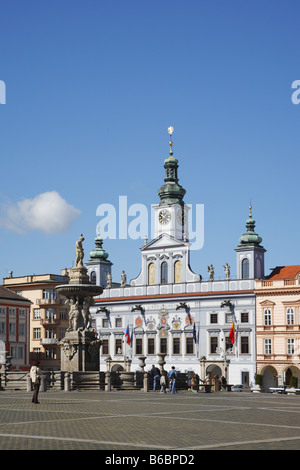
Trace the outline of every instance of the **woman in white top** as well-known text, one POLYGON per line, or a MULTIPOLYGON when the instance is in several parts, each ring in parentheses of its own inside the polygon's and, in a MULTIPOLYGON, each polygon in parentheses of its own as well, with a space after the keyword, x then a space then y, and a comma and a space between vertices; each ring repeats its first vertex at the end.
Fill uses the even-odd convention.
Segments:
POLYGON ((38 396, 40 385, 40 384, 42 373, 41 369, 39 367, 39 362, 34 362, 30 370, 30 377, 33 384, 34 390, 33 396, 32 399, 32 403, 39 404, 38 400, 38 396))

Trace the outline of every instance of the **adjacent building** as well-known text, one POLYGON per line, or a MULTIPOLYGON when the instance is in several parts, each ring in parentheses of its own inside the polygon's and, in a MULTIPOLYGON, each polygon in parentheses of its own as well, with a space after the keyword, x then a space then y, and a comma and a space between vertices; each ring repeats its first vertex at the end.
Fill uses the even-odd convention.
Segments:
POLYGON ((29 348, 29 326, 30 308, 31 302, 27 299, 16 293, 0 285, 0 368, 8 359, 12 369, 17 369, 24 370, 28 369, 30 363, 29 348))
POLYGON ((65 303, 66 298, 59 296, 54 287, 68 282, 68 278, 67 273, 63 271, 62 275, 48 274, 13 277, 12 273, 9 277, 3 279, 3 285, 17 294, 21 295, 29 300, 31 304, 30 312, 28 308, 29 328, 28 336, 29 350, 29 363, 37 359, 41 362, 41 367, 45 370, 60 370, 60 348, 58 343, 64 336, 69 324, 68 319, 68 307, 65 303))
POLYGON ((291 377, 296 377, 299 387, 300 383, 300 265, 295 265, 291 266, 281 266, 274 268, 269 276, 265 279, 257 280, 255 284, 256 306, 257 364, 257 372, 263 376, 263 386, 265 390, 271 387, 276 387, 282 385, 290 385, 291 377))

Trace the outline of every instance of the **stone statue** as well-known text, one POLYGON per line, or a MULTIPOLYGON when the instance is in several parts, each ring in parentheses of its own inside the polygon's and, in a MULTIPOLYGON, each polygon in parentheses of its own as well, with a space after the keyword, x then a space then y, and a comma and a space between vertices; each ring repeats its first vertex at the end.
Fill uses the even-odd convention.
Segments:
POLYGON ((121 287, 125 287, 126 285, 127 278, 124 270, 122 271, 121 280, 121 287))
POLYGON ((106 286, 107 288, 111 288, 112 277, 110 273, 108 272, 106 276, 106 286))
POLYGON ((69 314, 69 326, 68 331, 76 331, 78 328, 78 322, 80 314, 79 305, 78 300, 77 300, 73 297, 69 299, 64 303, 68 303, 70 307, 69 314))
POLYGON ((212 280, 210 281, 214 280, 214 268, 212 264, 209 267, 208 265, 209 279, 210 280, 212 280))
POLYGON ((83 267, 84 249, 83 251, 82 243, 84 240, 83 234, 81 234, 81 235, 77 241, 75 247, 76 245, 76 261, 75 263, 76 267, 83 267))
POLYGON ((230 279, 230 267, 227 262, 225 265, 223 265, 225 272, 225 279, 230 279))
POLYGON ((83 317, 84 329, 87 330, 89 326, 91 326, 92 319, 89 308, 94 302, 92 297, 85 297, 83 303, 83 307, 81 311, 83 317))

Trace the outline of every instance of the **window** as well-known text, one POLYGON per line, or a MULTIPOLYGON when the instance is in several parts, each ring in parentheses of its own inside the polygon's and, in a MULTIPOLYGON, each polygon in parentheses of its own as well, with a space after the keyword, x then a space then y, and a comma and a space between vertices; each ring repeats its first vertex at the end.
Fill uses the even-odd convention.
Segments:
POLYGON ((155 267, 154 263, 150 263, 148 267, 148 285, 154 285, 155 283, 155 267))
POLYGON ((264 353, 265 355, 269 355, 272 354, 272 340, 269 338, 265 338, 264 341, 264 353))
POLYGON ((9 309, 9 314, 11 315, 15 315, 16 313, 16 308, 12 307, 10 308, 9 309))
POLYGON ((167 353, 167 338, 161 338, 160 341, 160 352, 163 353, 167 353))
POLYGON ((116 339, 115 342, 115 353, 116 355, 120 355, 124 352, 122 350, 123 346, 123 342, 122 339, 116 339))
POLYGON ((194 353, 194 349, 193 345, 194 345, 193 337, 186 337, 186 354, 192 354, 194 353))
POLYGON ((242 279, 249 279, 249 260, 246 258, 242 260, 242 279))
POLYGON ((67 309, 63 308, 60 308, 59 312, 59 316, 60 320, 67 320, 67 309))
POLYGON ((180 338, 178 337, 174 337, 173 340, 173 354, 175 354, 179 355, 180 353, 180 338))
POLYGON ((167 284, 168 282, 168 266, 167 262, 163 262, 161 265, 161 284, 167 284))
POLYGON ((174 277, 175 283, 180 283, 181 281, 181 263, 179 260, 174 263, 174 277))
POLYGON ((59 330, 60 331, 59 335, 60 334, 59 338, 61 339, 65 337, 66 332, 66 328, 61 327, 59 330))
POLYGON ((92 271, 90 277, 90 281, 92 285, 96 285, 96 272, 94 271, 92 271))
POLYGON ((34 314, 34 320, 39 320, 41 317, 41 309, 39 308, 35 308, 33 312, 34 314))
POLYGON ((271 310, 269 309, 265 309, 264 312, 264 325, 266 326, 270 326, 271 324, 271 310))
POLYGON ((9 334, 11 335, 15 335, 16 333, 16 324, 14 323, 9 323, 9 334))
POLYGON ((233 315, 230 313, 226 313, 225 318, 226 323, 228 323, 232 324, 233 319, 233 315))
POLYGON ((228 337, 230 336, 226 336, 225 341, 225 347, 226 351, 230 349, 232 349, 233 345, 231 342, 230 338, 228 337))
POLYGON ((115 321, 115 326, 118 327, 122 327, 122 318, 116 318, 115 321))
POLYGON ((216 353, 216 349, 218 346, 218 337, 216 336, 211 336, 210 339, 210 352, 211 354, 215 354, 216 353))
POLYGON ((287 341, 287 354, 289 354, 290 355, 295 353, 295 340, 292 338, 288 338, 287 341))
POLYGON ((46 318, 47 320, 51 320, 55 319, 55 309, 51 308, 47 308, 46 311, 46 318))
POLYGON ((294 309, 290 307, 288 309, 287 307, 286 315, 287 321, 287 325, 294 325, 294 309))
POLYGON ((46 358, 47 359, 55 359, 55 348, 47 348, 45 352, 46 358))
POLYGON ((249 337, 247 336, 241 336, 241 354, 248 354, 249 352, 249 337))
POLYGON ((40 359, 40 348, 33 348, 33 356, 35 360, 40 359))
POLYGON ((58 295, 56 290, 54 289, 44 289, 43 292, 43 299, 52 300, 57 299, 57 295, 58 295))
POLYGON ((0 333, 1 335, 5 335, 6 333, 6 323, 4 322, 0 322, 0 333))
POLYGON ((109 353, 109 340, 107 339, 103 339, 102 350, 102 354, 104 355, 108 355, 109 353))
POLYGON ((34 328, 33 331, 33 339, 40 339, 41 337, 41 329, 39 328, 34 328))
POLYGON ((155 354, 155 347, 154 338, 148 338, 148 355, 152 355, 155 354))
POLYGON ((136 355, 140 355, 143 354, 143 343, 142 338, 136 338, 135 341, 135 353, 136 355))
POLYGON ((55 329, 53 328, 47 328, 45 331, 45 337, 48 339, 54 339, 55 337, 55 329))
POLYGON ((19 323, 19 335, 21 336, 25 336, 25 324, 23 323, 19 323))
POLYGON ((249 313, 247 312, 241 312, 241 323, 248 323, 249 321, 249 313))
POLYGON ((109 328, 109 320, 107 318, 103 318, 102 321, 102 327, 105 328, 109 328))
POLYGON ((210 321, 211 325, 213 322, 214 324, 218 323, 218 315, 217 313, 213 313, 211 314, 210 315, 210 321))

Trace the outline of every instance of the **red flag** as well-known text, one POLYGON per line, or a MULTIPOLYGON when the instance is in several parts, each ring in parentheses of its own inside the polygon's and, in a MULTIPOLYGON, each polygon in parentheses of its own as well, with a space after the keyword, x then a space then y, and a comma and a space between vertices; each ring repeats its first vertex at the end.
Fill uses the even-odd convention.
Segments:
POLYGON ((234 322, 233 320, 232 324, 229 334, 229 338, 232 344, 234 344, 234 332, 235 334, 234 326, 234 322))

